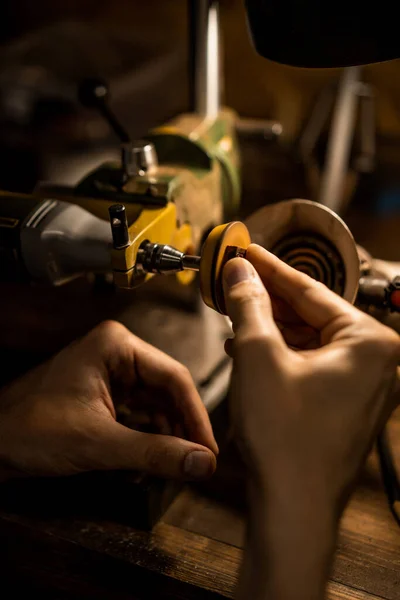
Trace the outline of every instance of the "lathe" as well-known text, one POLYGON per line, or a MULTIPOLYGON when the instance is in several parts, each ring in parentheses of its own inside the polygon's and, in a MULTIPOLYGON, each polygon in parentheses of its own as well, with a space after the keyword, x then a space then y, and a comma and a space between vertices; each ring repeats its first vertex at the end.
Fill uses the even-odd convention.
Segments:
MULTIPOLYGON (((24 281, 35 286, 59 286, 74 279, 95 274, 105 278, 112 274, 114 288, 132 290, 148 286, 154 292, 160 307, 157 314, 144 312, 145 301, 134 295, 127 312, 118 317, 140 336, 188 364, 207 407, 211 411, 225 396, 229 382, 230 363, 224 354, 221 341, 230 331, 226 317, 221 282, 222 265, 233 256, 244 256, 251 241, 259 243, 293 266, 322 282, 349 301, 378 316, 391 316, 400 311, 400 277, 393 267, 374 261, 358 248, 348 227, 335 212, 319 203, 296 199, 265 207, 250 217, 245 224, 235 220, 241 197, 240 160, 236 132, 244 123, 232 110, 221 108, 218 13, 218 2, 211 0, 190 2, 195 60, 195 110, 151 131, 144 140, 132 141, 110 108, 107 85, 102 80, 90 79, 80 84, 79 95, 82 104, 100 112, 121 140, 121 158, 119 162, 105 164, 89 174, 74 188, 43 184, 38 186, 32 196, 0 192, 0 280, 5 281, 24 281), (171 307, 170 293, 176 299, 182 294, 185 285, 191 300, 183 309, 179 302, 171 307), (163 278, 166 274, 175 276, 166 294, 163 278)), ((349 23, 332 23, 332 31, 325 32, 328 44, 319 36, 315 13, 308 7, 300 6, 301 15, 297 15, 295 2, 276 4, 247 0, 250 29, 258 52, 268 58, 297 66, 314 67, 343 66, 398 56, 387 37, 377 53, 370 44, 362 58, 357 44, 342 45, 328 43, 335 25, 342 26, 353 36, 349 23), (282 40, 279 28, 273 28, 265 35, 265 23, 294 14, 290 37, 282 40), (314 50, 320 47, 330 46, 326 53, 314 50)))

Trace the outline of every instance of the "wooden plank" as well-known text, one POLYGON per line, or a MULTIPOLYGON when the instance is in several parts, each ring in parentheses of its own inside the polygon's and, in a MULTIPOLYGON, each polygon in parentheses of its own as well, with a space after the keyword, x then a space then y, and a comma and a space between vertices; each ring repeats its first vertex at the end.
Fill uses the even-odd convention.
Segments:
MULTIPOLYGON (((389 510, 379 470, 377 456, 374 452, 368 460, 359 485, 344 515, 342 520, 333 576, 338 581, 386 598, 400 599, 400 531, 389 510)), ((395 461, 399 470, 400 464, 400 411, 397 410, 390 423, 389 427, 395 461)))
MULTIPOLYGON (((368 491, 362 486, 355 496, 343 518, 333 574, 333 578, 339 583, 379 597, 396 600, 400 597, 399 579, 400 575, 400 532, 389 511, 382 489, 368 491)), ((243 516, 239 513, 205 497, 202 498, 192 490, 186 490, 176 501, 164 518, 170 522, 179 523, 179 527, 194 531, 199 535, 206 535, 237 547, 242 545, 244 526, 243 516)))
MULTIPOLYGON (((380 477, 376 455, 372 454, 365 467, 358 487, 343 517, 338 542, 333 577, 337 582, 374 595, 392 600, 400 599, 400 531, 389 510, 380 477)), ((245 523, 243 512, 229 504, 229 497, 232 493, 232 486, 227 495, 223 497, 199 490, 187 489, 180 495, 164 517, 164 521, 170 524, 239 548, 242 547, 245 523)), ((398 411, 392 420, 391 428, 396 456, 400 457, 400 420, 398 411)), ((213 485, 219 491, 227 480, 232 483, 232 474, 219 473, 223 483, 213 485)), ((222 464, 227 460, 222 456, 222 464)), ((241 488, 237 483, 235 489, 241 488)))
MULTIPOLYGON (((161 523, 151 533, 130 531, 125 527, 116 528, 114 524, 74 524, 74 529, 63 530, 62 523, 57 528, 54 524, 46 527, 46 540, 27 524, 17 526, 11 517, 9 522, 14 548, 14 553, 8 537, 7 549, 20 560, 25 558, 24 554, 31 552, 36 555, 35 566, 30 560, 31 570, 23 569, 24 577, 32 583, 45 581, 47 585, 57 586, 58 594, 79 590, 80 597, 106 600, 113 598, 120 600, 146 598, 162 592, 162 598, 215 600, 219 598, 234 598, 235 586, 242 553, 238 548, 161 523), (28 529, 22 533, 25 542, 23 549, 19 543, 19 535, 24 527, 28 529), (67 539, 72 533, 76 547, 71 547, 71 542, 67 539), (25 543, 30 536, 31 545, 25 543)), ((331 581, 328 594, 328 600, 375 600, 380 597, 331 581)))
POLYGON ((328 587, 327 600, 382 600, 382 597, 372 595, 360 590, 359 590, 342 585, 335 582, 330 582, 328 587))
MULTIPOLYGON (((239 464, 234 456, 235 477, 222 448, 221 472, 211 487, 187 488, 177 499, 163 519, 151 532, 140 531, 129 525, 94 517, 87 518, 30 516, 3 511, 0 515, 0 534, 5 541, 3 567, 20 562, 19 572, 37 585, 39 581, 46 581, 60 591, 73 587, 74 593, 82 587, 79 598, 95 598, 99 584, 106 591, 98 598, 124 600, 133 580, 137 583, 135 589, 140 599, 140 589, 152 590, 154 597, 197 599, 232 598, 242 554, 241 550, 245 522, 238 491, 243 482, 240 478, 239 464), (232 497, 230 503, 221 492, 228 484, 227 495, 232 497), (118 580, 118 588, 112 589, 112 580, 118 580)), ((388 510, 377 467, 376 457, 372 456, 365 469, 358 489, 343 518, 329 596, 333 600, 369 600, 377 598, 395 600, 399 599, 400 549, 400 533, 388 510)))
POLYGON ((333 573, 333 577, 338 581, 383 597, 395 600, 400 597, 400 532, 386 505, 386 499, 383 494, 372 490, 368 490, 364 487, 358 491, 343 518, 333 573))
MULTIPOLYGON (((173 597, 195 599, 201 591, 201 598, 232 598, 241 557, 245 520, 238 491, 243 482, 240 478, 239 464, 234 456, 235 477, 223 448, 221 460, 221 470, 212 487, 194 489, 188 487, 177 499, 160 523, 150 532, 140 531, 131 526, 92 517, 87 518, 26 516, 3 512, 0 527, 2 534, 7 530, 9 541, 19 531, 20 544, 12 545, 5 560, 19 560, 34 579, 40 576, 58 588, 67 577, 63 575, 64 563, 71 566, 73 577, 80 572, 77 581, 91 582, 82 586, 87 598, 91 598, 89 589, 96 589, 97 580, 93 573, 105 570, 119 579, 122 599, 133 578, 148 590, 152 590, 164 598, 173 597), (229 484, 226 495, 231 496, 231 503, 221 492, 229 484), (72 566, 78 561, 80 570, 72 566), (27 549, 21 557, 21 547, 27 549)), ((360 600, 375 598, 394 600, 399 599, 400 547, 400 533, 387 507, 377 467, 376 457, 372 456, 365 469, 358 489, 343 518, 330 593, 331 599, 360 600)), ((107 590, 107 579, 103 587, 107 590)))
POLYGON ((161 598, 169 600, 216 600, 225 596, 213 592, 210 587, 205 592, 201 586, 205 579, 204 569, 200 569, 198 578, 189 576, 189 565, 205 563, 208 555, 206 547, 195 550, 186 568, 179 568, 185 565, 184 555, 193 540, 187 541, 178 535, 177 544, 182 543, 179 552, 176 543, 162 543, 163 539, 174 540, 176 531, 160 532, 154 535, 144 532, 127 531, 127 527, 116 531, 113 524, 104 523, 94 526, 84 523, 74 522, 69 530, 42 522, 40 529, 26 519, 24 523, 11 517, 6 523, 2 519, 1 528, 4 543, 0 548, 0 555, 2 567, 2 582, 12 582, 13 590, 23 585, 23 589, 38 590, 52 600, 68 598, 111 600, 145 600, 149 598, 161 598), (108 536, 111 527, 114 533, 108 536))
POLYGON ((243 514, 233 507, 214 498, 205 495, 189 487, 187 487, 177 498, 163 518, 163 522, 167 523, 186 530, 236 547, 241 548, 243 544, 245 529, 245 520, 243 514))

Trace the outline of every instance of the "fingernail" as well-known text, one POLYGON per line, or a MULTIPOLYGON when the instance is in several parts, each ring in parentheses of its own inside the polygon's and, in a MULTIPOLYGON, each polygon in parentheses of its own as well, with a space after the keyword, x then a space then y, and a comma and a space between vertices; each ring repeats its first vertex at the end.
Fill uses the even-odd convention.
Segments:
POLYGON ((200 451, 194 451, 186 456, 184 463, 184 474, 188 477, 195 479, 204 478, 211 474, 212 468, 211 459, 210 455, 206 452, 200 451))
POLYGON ((250 279, 252 275, 252 269, 250 263, 244 259, 234 259, 229 262, 225 268, 224 272, 224 276, 226 283, 228 287, 232 287, 237 284, 243 281, 250 279))

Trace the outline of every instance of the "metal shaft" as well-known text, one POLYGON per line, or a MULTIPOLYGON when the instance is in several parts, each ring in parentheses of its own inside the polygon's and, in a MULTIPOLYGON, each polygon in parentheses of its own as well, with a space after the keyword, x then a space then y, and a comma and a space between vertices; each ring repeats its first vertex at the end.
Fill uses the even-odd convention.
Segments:
POLYGON ((185 255, 185 253, 182 257, 182 262, 183 270, 188 270, 199 271, 201 258, 200 256, 190 255, 185 255))
POLYGON ((341 80, 328 145, 326 163, 322 179, 319 197, 319 202, 334 211, 340 214, 343 202, 345 177, 349 167, 348 163, 354 134, 361 69, 357 67, 351 67, 344 70, 341 80))
POLYGON ((219 5, 218 0, 191 0, 190 4, 192 29, 191 34, 191 39, 193 58, 192 67, 194 71, 192 79, 195 88, 194 93, 195 111, 204 117, 215 118, 218 114, 220 107, 220 43, 219 20, 219 5))
POLYGON ((185 270, 199 271, 201 258, 200 256, 187 255, 168 245, 146 243, 139 251, 137 255, 136 270, 139 273, 171 274, 185 270))

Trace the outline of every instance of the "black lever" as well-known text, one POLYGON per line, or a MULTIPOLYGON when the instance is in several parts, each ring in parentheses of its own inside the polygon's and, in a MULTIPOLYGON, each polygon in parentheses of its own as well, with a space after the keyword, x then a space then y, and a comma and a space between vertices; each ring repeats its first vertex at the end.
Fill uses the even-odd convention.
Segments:
POLYGON ((129 135, 113 113, 109 107, 107 100, 109 96, 109 92, 108 85, 103 80, 94 78, 88 78, 81 83, 78 90, 78 97, 82 105, 88 108, 93 108, 99 111, 108 123, 120 140, 121 144, 121 157, 122 171, 117 182, 117 187, 121 188, 129 178, 130 174, 130 165, 132 153, 132 142, 129 135))
POLYGON ((129 244, 129 232, 125 206, 121 204, 116 204, 109 207, 109 214, 112 232, 113 240, 113 244, 114 248, 119 249, 127 247, 129 244))
MULTIPOLYGON (((124 193, 122 188, 131 177, 141 176, 154 170, 158 163, 156 151, 152 143, 142 140, 138 140, 133 143, 129 135, 110 109, 107 100, 109 93, 107 84, 102 79, 90 78, 83 81, 79 87, 78 96, 81 103, 85 107, 97 109, 114 131, 119 138, 121 143, 121 169, 117 174, 117 180, 112 183, 118 189, 119 193, 124 193)), ((154 202, 154 197, 150 202, 157 205, 165 204, 165 199, 158 199, 154 202)))
POLYGON ((109 97, 109 90, 106 82, 100 79, 92 78, 88 78, 81 83, 78 93, 79 99, 82 105, 88 108, 93 108, 98 110, 108 123, 120 140, 122 144, 131 143, 131 140, 129 135, 117 119, 109 107, 107 101, 109 97))

